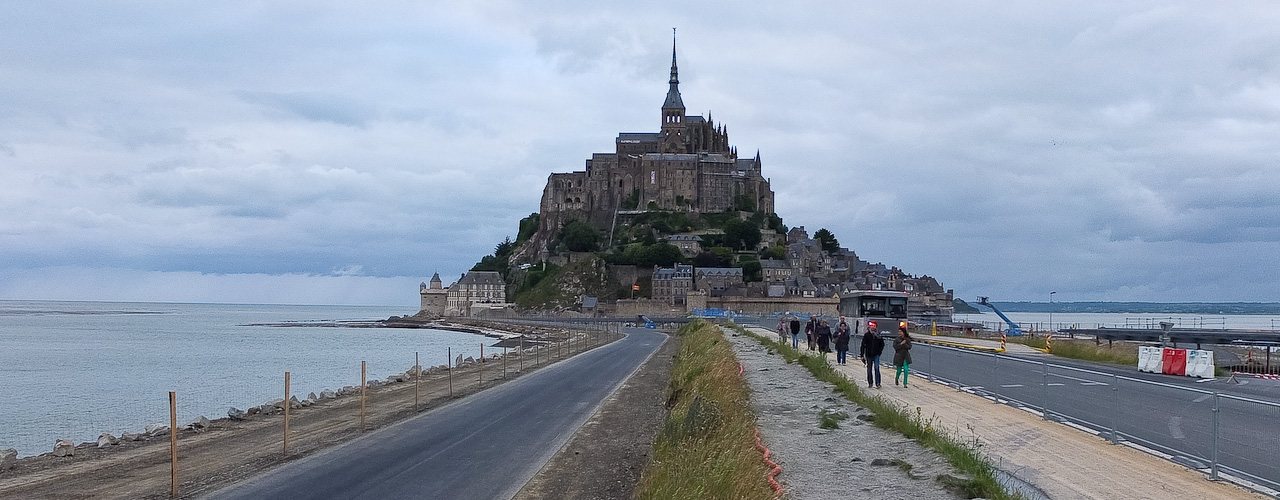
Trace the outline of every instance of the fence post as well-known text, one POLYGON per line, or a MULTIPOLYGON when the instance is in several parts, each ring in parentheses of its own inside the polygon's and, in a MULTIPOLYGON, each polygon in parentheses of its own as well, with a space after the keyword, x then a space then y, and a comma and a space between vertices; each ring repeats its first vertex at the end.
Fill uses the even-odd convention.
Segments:
POLYGON ((282 450, 283 454, 287 456, 288 452, 289 425, 290 409, 290 372, 286 370, 285 374, 284 419, 283 449, 282 450))
POLYGON ((451 355, 451 347, 447 347, 447 371, 449 391, 449 396, 452 400, 453 395, 452 380, 452 369, 453 359, 451 355))
POLYGON ((360 429, 362 433, 365 429, 366 401, 367 393, 367 362, 362 360, 361 377, 361 394, 360 417, 360 429))
POLYGON ((414 377, 415 387, 414 413, 418 412, 419 408, 419 382, 421 374, 421 368, 419 358, 419 353, 415 351, 415 373, 414 377))
POLYGON ((1119 408, 1119 399, 1118 392, 1119 388, 1118 383, 1118 375, 1112 374, 1113 379, 1112 388, 1113 386, 1112 397, 1112 410, 1111 440, 1112 444, 1119 444, 1118 429, 1118 422, 1117 411, 1113 411, 1119 408))
POLYGON ((1049 397, 1049 388, 1047 380, 1048 366, 1048 362, 1042 362, 1043 371, 1042 380, 1043 391, 1042 416, 1045 420, 1050 420, 1048 407, 1049 397))
POLYGON ((178 498, 178 468, 177 464, 178 458, 176 434, 177 430, 176 423, 176 392, 169 390, 170 423, 171 421, 170 430, 171 468, 171 498, 178 498))
POLYGON ((1212 460, 1210 472, 1210 479, 1214 481, 1219 480, 1218 469, 1218 452, 1219 448, 1218 443, 1219 439, 1219 416, 1220 412, 1219 401, 1219 393, 1215 392, 1213 396, 1213 405, 1212 409, 1213 415, 1213 435, 1212 460))
POLYGON ((932 366, 932 353, 937 347, 929 343, 928 348, 928 371, 927 376, 929 381, 932 382, 934 381, 932 366))
POLYGON ((507 349, 505 345, 503 347, 503 352, 502 356, 503 362, 503 375, 502 377, 505 381, 507 377, 507 349))
POLYGON ((992 391, 995 396, 996 403, 1000 403, 1000 395, 998 391, 1002 392, 1002 388, 999 383, 998 372, 999 374, 998 363, 999 357, 998 353, 993 352, 993 368, 992 372, 993 380, 993 384, 992 391))
POLYGON ((482 388, 483 386, 483 372, 485 363, 483 349, 484 345, 482 342, 480 345, 480 359, 478 364, 479 382, 479 387, 482 388))
POLYGON ((522 333, 519 340, 520 344, 519 370, 521 374, 523 371, 523 360, 526 353, 524 346, 524 336, 522 333))

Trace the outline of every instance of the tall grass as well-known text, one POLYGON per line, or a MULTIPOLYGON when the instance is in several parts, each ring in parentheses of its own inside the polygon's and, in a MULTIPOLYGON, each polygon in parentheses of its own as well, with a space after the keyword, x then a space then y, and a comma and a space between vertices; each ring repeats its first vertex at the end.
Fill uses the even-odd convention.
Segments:
MULTIPOLYGON (((1121 365, 1136 366, 1138 359, 1138 345, 1128 342, 1116 342, 1110 345, 1104 344, 1096 344, 1091 340, 1081 340, 1054 338, 1050 354, 1067 358, 1108 363, 1121 365)), ((1046 347, 1045 336, 1023 336, 1021 337, 1007 337, 1008 341, 1022 344, 1041 349, 1046 347)))
POLYGON ((730 345, 716 325, 703 321, 696 321, 682 327, 677 334, 681 337, 681 348, 671 370, 668 403, 669 415, 655 443, 652 458, 642 476, 635 496, 640 499, 769 499, 775 497, 765 478, 766 470, 761 454, 754 448, 755 417, 750 410, 748 386, 739 374, 739 365, 730 345))
POLYGON ((868 409, 874 416, 874 425, 897 432, 934 450, 947 459, 951 465, 963 473, 969 475, 971 479, 962 479, 939 475, 937 480, 968 498, 989 498, 999 500, 1023 498, 1018 494, 1006 491, 997 480, 994 467, 980 452, 981 445, 976 439, 966 440, 938 428, 936 418, 924 418, 918 407, 914 413, 905 407, 883 397, 862 392, 856 382, 851 381, 829 364, 824 357, 808 354, 791 348, 789 344, 757 335, 737 325, 733 325, 739 332, 753 338, 776 351, 785 358, 788 363, 798 363, 808 369, 815 378, 833 384, 838 392, 854 403, 868 409))

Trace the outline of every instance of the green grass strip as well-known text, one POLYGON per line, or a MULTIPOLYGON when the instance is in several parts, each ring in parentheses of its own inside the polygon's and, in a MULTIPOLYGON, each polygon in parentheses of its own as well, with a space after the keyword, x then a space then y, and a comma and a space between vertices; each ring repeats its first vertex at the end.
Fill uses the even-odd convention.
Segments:
POLYGON ((895 402, 883 397, 862 392, 856 383, 848 379, 831 366, 824 357, 808 354, 791 348, 789 344, 755 334, 738 325, 726 325, 756 340, 780 355, 789 363, 798 363, 808 369, 815 378, 831 384, 850 401, 869 410, 874 417, 872 422, 878 427, 895 431, 913 440, 936 451, 945 458, 959 471, 972 477, 963 481, 947 476, 939 476, 938 480, 967 498, 988 498, 998 500, 1010 500, 1024 498, 1015 492, 1006 491, 997 479, 994 466, 980 451, 981 444, 976 437, 971 440, 962 440, 938 427, 936 417, 924 418, 918 406, 914 412, 895 402))
POLYGON ((716 325, 703 321, 695 321, 679 329, 681 347, 671 370, 667 405, 669 412, 663 428, 655 442, 652 458, 641 478, 635 497, 642 499, 773 499, 774 495, 766 480, 766 469, 761 454, 755 447, 755 416, 751 411, 747 384, 739 374, 739 364, 731 346, 716 325))

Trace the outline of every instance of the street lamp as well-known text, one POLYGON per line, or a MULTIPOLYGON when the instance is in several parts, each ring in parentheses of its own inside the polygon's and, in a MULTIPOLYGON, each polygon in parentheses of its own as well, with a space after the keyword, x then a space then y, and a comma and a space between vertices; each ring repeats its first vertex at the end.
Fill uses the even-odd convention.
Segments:
POLYGON ((1049 294, 1049 325, 1050 335, 1053 331, 1052 322, 1052 318, 1053 306, 1052 308, 1053 300, 1053 295, 1057 293, 1056 291, 1050 291, 1049 294))

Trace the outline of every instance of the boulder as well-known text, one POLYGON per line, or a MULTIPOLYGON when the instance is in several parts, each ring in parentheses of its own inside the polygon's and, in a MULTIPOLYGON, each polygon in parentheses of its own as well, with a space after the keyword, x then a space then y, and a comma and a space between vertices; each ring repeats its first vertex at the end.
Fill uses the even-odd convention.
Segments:
POLYGON ((137 433, 123 432, 119 440, 126 441, 138 441, 146 439, 146 435, 137 433))
POLYGON ((150 437, 155 437, 168 434, 169 427, 160 423, 154 423, 148 424, 145 428, 145 433, 150 437))
POLYGON ((337 397, 336 393, 330 390, 325 390, 320 393, 319 398, 323 400, 328 399, 333 399, 337 397))
POLYGON ((97 440, 96 445, 99 449, 107 446, 116 445, 120 442, 116 437, 111 434, 107 432, 102 432, 97 440))
POLYGON ((295 409, 301 407, 301 403, 295 395, 290 397, 289 405, 290 409, 295 409))
POLYGON ((64 439, 57 439, 53 451, 53 455, 59 457, 70 456, 74 456, 75 445, 72 441, 64 439))
POLYGON ((246 411, 246 415, 249 416, 256 415, 261 413, 261 408, 259 407, 251 407, 246 411))
POLYGON ((463 361, 462 366, 469 366, 476 363, 476 362, 475 358, 468 356, 463 361))
POLYGON ((190 424, 190 428, 198 433, 202 433, 208 430, 211 425, 211 421, 204 416, 200 416, 199 418, 190 424))
POLYGON ((243 420, 247 415, 247 413, 234 407, 230 407, 227 413, 228 418, 235 420, 243 420))
POLYGON ((17 459, 17 449, 4 449, 0 451, 0 471, 12 469, 12 468, 16 467, 17 459))
POLYGON ((283 409, 284 405, 284 399, 280 398, 276 398, 268 402, 263 406, 269 406, 271 407, 283 409))
POLYGON ((310 392, 305 400, 313 402, 319 399, 315 392, 310 392))

